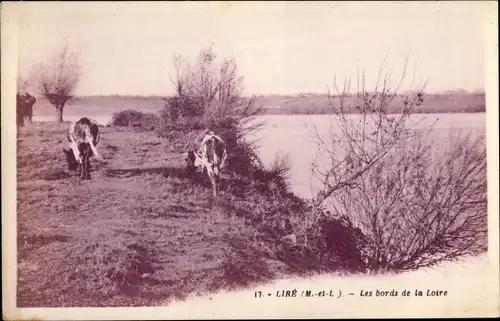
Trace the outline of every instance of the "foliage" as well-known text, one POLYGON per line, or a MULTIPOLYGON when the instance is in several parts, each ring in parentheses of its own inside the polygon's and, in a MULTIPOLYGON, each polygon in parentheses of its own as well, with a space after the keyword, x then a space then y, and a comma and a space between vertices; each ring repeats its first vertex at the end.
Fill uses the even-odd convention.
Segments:
POLYGON ((158 123, 158 116, 154 114, 150 113, 146 113, 129 109, 120 111, 113 114, 111 124, 114 126, 126 126, 139 127, 151 130, 153 130, 157 127, 158 123))
POLYGON ((203 127, 215 130, 234 128, 237 123, 237 133, 240 138, 250 131, 257 130, 260 124, 254 122, 256 116, 263 110, 255 105, 256 97, 243 97, 243 77, 239 76, 236 62, 234 58, 225 58, 221 61, 217 60, 217 55, 211 46, 200 51, 194 64, 189 63, 184 57, 178 55, 174 56, 174 66, 176 73, 175 77, 172 81, 176 91, 174 96, 165 99, 165 108, 160 114, 161 124, 158 133, 163 135, 172 130, 197 130, 203 127), (192 123, 186 119, 197 119, 192 123))

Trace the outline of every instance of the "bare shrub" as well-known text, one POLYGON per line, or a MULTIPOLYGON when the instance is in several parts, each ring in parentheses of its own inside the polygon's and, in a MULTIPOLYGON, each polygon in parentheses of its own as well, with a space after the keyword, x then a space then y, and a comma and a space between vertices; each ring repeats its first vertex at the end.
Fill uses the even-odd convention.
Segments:
POLYGON ((81 65, 79 59, 79 53, 70 51, 69 44, 66 42, 61 51, 48 59, 42 62, 35 68, 35 72, 33 76, 40 92, 56 109, 59 122, 63 122, 63 111, 66 104, 72 97, 81 76, 81 65))
POLYGON ((337 190, 350 187, 355 180, 376 164, 402 139, 413 134, 407 125, 412 110, 423 103, 423 86, 416 90, 408 91, 404 94, 398 92, 405 79, 408 65, 407 59, 398 85, 393 88, 390 87, 392 74, 392 70, 386 70, 383 64, 379 70, 376 84, 373 90, 368 90, 365 84, 365 74, 358 75, 356 94, 351 94, 351 83, 349 79, 344 81, 342 89, 338 88, 337 80, 334 79, 334 91, 328 93, 329 105, 333 114, 333 121, 326 138, 320 136, 315 128, 316 137, 314 141, 320 152, 319 157, 327 157, 328 166, 325 171, 314 161, 311 167, 315 175, 325 185, 322 191, 318 196, 316 204, 320 205, 337 190), (389 104, 399 106, 397 114, 389 114, 388 109, 389 104), (359 110, 360 116, 347 114, 353 109, 359 110))
MULTIPOLYGON (((331 95, 330 105, 335 115, 336 128, 332 127, 326 138, 316 133, 315 141, 322 155, 326 155, 327 162, 326 171, 317 163, 313 163, 312 170, 325 186, 313 203, 318 207, 323 207, 323 202, 328 199, 336 215, 347 217, 366 237, 362 255, 364 264, 373 271, 395 271, 415 269, 436 264, 444 260, 456 259, 463 255, 476 253, 486 248, 486 153, 483 136, 473 140, 470 135, 450 137, 449 146, 438 153, 435 145, 429 140, 432 126, 423 130, 412 129, 408 119, 411 112, 423 102, 423 88, 404 95, 397 95, 399 84, 394 91, 389 88, 391 72, 380 72, 374 92, 367 92, 363 84, 354 99, 346 100, 348 84, 341 91, 335 86, 337 95, 331 95), (397 98, 401 98, 399 115, 389 114, 386 107, 397 98), (351 108, 359 109, 361 115, 354 117, 347 115, 343 111, 351 108)), ((406 75, 406 63, 400 84, 406 75)))
POLYGON ((258 167, 258 170, 254 174, 254 179, 259 182, 265 185, 265 189, 270 190, 273 194, 280 193, 287 193, 290 187, 289 182, 291 167, 291 162, 289 157, 287 156, 277 154, 272 162, 268 168, 262 165, 258 167))
POLYGON ((244 97, 243 92, 243 84, 244 78, 238 75, 238 68, 234 58, 226 57, 220 62, 212 46, 211 46, 200 51, 194 64, 189 63, 186 58, 179 55, 174 56, 175 79, 172 79, 176 91, 173 96, 165 99, 165 111, 162 118, 168 123, 174 123, 179 119, 185 117, 201 117, 206 127, 217 128, 226 128, 228 123, 233 124, 236 119, 239 123, 242 134, 258 127, 258 124, 250 124, 262 111, 262 106, 258 107, 255 103, 256 97, 244 97))
POLYGON ((335 211, 349 216, 358 225, 368 238, 369 242, 368 265, 375 270, 408 270, 433 265, 443 260, 454 259, 464 255, 475 254, 486 249, 487 232, 486 153, 483 136, 472 140, 470 135, 450 137, 450 145, 447 150, 436 153, 430 144, 417 136, 403 141, 362 176, 349 188, 344 189, 336 195, 335 211))

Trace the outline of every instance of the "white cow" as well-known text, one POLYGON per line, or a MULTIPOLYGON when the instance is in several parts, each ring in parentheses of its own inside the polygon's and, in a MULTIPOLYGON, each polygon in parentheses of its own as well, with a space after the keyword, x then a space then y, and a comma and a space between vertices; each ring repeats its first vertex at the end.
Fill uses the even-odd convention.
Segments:
POLYGON ((96 147, 100 139, 99 127, 96 121, 93 120, 86 117, 83 117, 75 123, 72 123, 68 129, 67 136, 69 149, 63 149, 70 170, 75 170, 80 167, 81 179, 90 179, 90 157, 94 156, 94 157, 102 162, 102 158, 96 147))
POLYGON ((207 129, 202 137, 198 137, 195 141, 193 150, 188 151, 186 160, 187 162, 187 168, 191 171, 196 168, 196 162, 201 167, 202 173, 206 170, 213 188, 213 194, 216 198, 219 192, 218 187, 221 173, 225 166, 226 165, 227 155, 226 145, 223 139, 212 131, 207 129))

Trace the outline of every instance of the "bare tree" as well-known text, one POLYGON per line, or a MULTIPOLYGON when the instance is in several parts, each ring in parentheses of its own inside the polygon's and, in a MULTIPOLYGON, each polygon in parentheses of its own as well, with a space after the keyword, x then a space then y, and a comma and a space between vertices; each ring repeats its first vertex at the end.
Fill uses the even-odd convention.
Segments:
POLYGON ((409 61, 406 57, 401 77, 398 84, 392 89, 390 85, 393 71, 385 69, 384 62, 379 70, 376 83, 374 89, 369 91, 366 87, 364 71, 357 76, 357 93, 351 94, 351 79, 345 79, 343 87, 339 89, 336 77, 334 79, 333 92, 328 91, 328 99, 334 120, 331 124, 327 139, 320 136, 315 126, 315 136, 314 140, 319 151, 319 158, 326 156, 329 162, 325 171, 315 160, 312 165, 313 174, 325 185, 317 198, 316 205, 319 206, 338 190, 353 185, 357 179, 378 162, 394 147, 397 142, 413 132, 407 128, 406 124, 413 109, 423 103, 423 91, 425 84, 416 90, 408 91, 405 95, 398 92, 406 77, 409 61))
POLYGON ((170 102, 175 102, 181 110, 177 113, 181 116, 185 115, 189 117, 195 115, 202 115, 206 124, 212 127, 224 127, 225 123, 238 123, 240 127, 238 134, 242 137, 247 133, 258 128, 259 124, 253 122, 256 116, 261 113, 262 107, 255 106, 256 97, 243 97, 243 77, 239 76, 236 62, 234 58, 226 58, 219 62, 213 47, 211 46, 200 51, 194 64, 190 64, 185 58, 179 55, 174 56, 175 79, 171 79, 175 87, 176 95, 170 102))
MULTIPOLYGON (((398 95, 399 84, 392 91, 389 87, 391 72, 380 72, 374 92, 367 92, 364 86, 364 74, 360 78, 361 90, 353 95, 348 95, 349 81, 341 91, 335 85, 336 95, 330 95, 330 105, 335 115, 335 121, 326 137, 316 134, 315 141, 322 155, 327 157, 326 171, 317 162, 312 165, 313 172, 323 183, 324 187, 315 201, 315 206, 320 207, 328 198, 336 215, 349 218, 365 234, 367 242, 363 247, 363 257, 368 268, 374 271, 415 269, 458 258, 466 254, 474 254, 485 249, 487 239, 486 149, 483 136, 473 139, 471 135, 449 137, 449 145, 443 144, 437 150, 431 140, 433 134, 432 125, 420 129, 412 128, 408 118, 412 111, 423 102, 423 88, 398 95), (357 111, 357 115, 346 115, 350 111, 357 111), (399 114, 388 113, 399 108, 399 114)), ((406 74, 407 63, 405 63, 401 84, 406 74)))
POLYGON ((81 76, 81 67, 78 53, 70 51, 69 44, 65 43, 61 51, 52 57, 41 63, 37 66, 35 75, 36 83, 41 94, 56 108, 57 112, 58 121, 63 123, 63 111, 66 104, 72 97, 81 76))

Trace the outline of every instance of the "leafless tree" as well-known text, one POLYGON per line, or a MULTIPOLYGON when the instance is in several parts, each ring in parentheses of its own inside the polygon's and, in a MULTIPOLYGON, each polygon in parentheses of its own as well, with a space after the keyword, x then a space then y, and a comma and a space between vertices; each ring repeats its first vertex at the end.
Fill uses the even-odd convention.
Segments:
POLYGON ((256 116, 261 113, 263 107, 255 106, 256 98, 243 96, 243 77, 239 76, 235 59, 229 57, 219 61, 212 45, 200 51, 194 64, 190 64, 185 58, 179 55, 174 55, 175 78, 171 79, 175 87, 177 103, 180 109, 179 115, 186 113, 190 116, 194 114, 203 116, 205 122, 213 127, 224 127, 224 123, 239 123, 240 129, 237 134, 243 136, 250 131, 254 130, 260 125, 254 122, 256 116), (192 102, 187 105, 187 101, 192 102))
POLYGON ((456 259, 463 255, 476 253, 486 248, 487 217, 486 194, 486 150, 483 136, 473 139, 471 135, 461 136, 450 136, 448 146, 437 149, 430 140, 433 134, 431 125, 422 129, 413 128, 409 116, 423 101, 423 87, 403 94, 397 93, 406 74, 408 64, 406 62, 400 82, 392 91, 390 84, 391 72, 380 71, 377 83, 372 93, 365 89, 363 73, 358 81, 361 90, 349 96, 349 80, 341 91, 335 84, 335 94, 330 94, 330 105, 334 114, 334 121, 326 137, 316 132, 315 141, 320 151, 320 157, 326 157, 326 164, 319 164, 319 160, 313 161, 312 170, 324 185, 314 203, 319 208, 328 199, 336 215, 347 217, 362 230, 367 239, 364 249, 364 257, 369 268, 377 271, 414 269, 435 264, 443 260, 456 259), (387 113, 389 108, 399 107, 399 114, 387 113), (359 114, 347 114, 354 111, 359 114))
POLYGON ((313 162, 312 167, 313 173, 325 186, 319 194, 316 203, 318 207, 338 190, 353 185, 356 180, 384 157, 395 145, 398 141, 413 133, 406 125, 412 110, 423 102, 423 91, 425 84, 418 89, 402 94, 398 91, 407 76, 409 58, 406 58, 401 76, 397 85, 392 89, 390 85, 393 72, 385 68, 385 60, 379 70, 374 90, 368 90, 365 83, 365 73, 358 74, 356 93, 351 93, 351 79, 345 79, 343 87, 339 88, 337 81, 334 77, 333 92, 329 91, 328 95, 329 105, 333 114, 333 119, 326 139, 318 133, 316 126, 314 140, 319 150, 320 158, 326 156, 328 160, 328 167, 324 171, 317 162, 313 162), (389 108, 397 110, 398 114, 389 113, 389 108))
POLYGON ((36 83, 41 95, 45 97, 56 109, 59 122, 63 122, 63 111, 66 104, 72 97, 81 76, 81 66, 79 58, 79 53, 71 51, 68 43, 65 43, 61 51, 38 65, 35 70, 35 75, 36 83))

